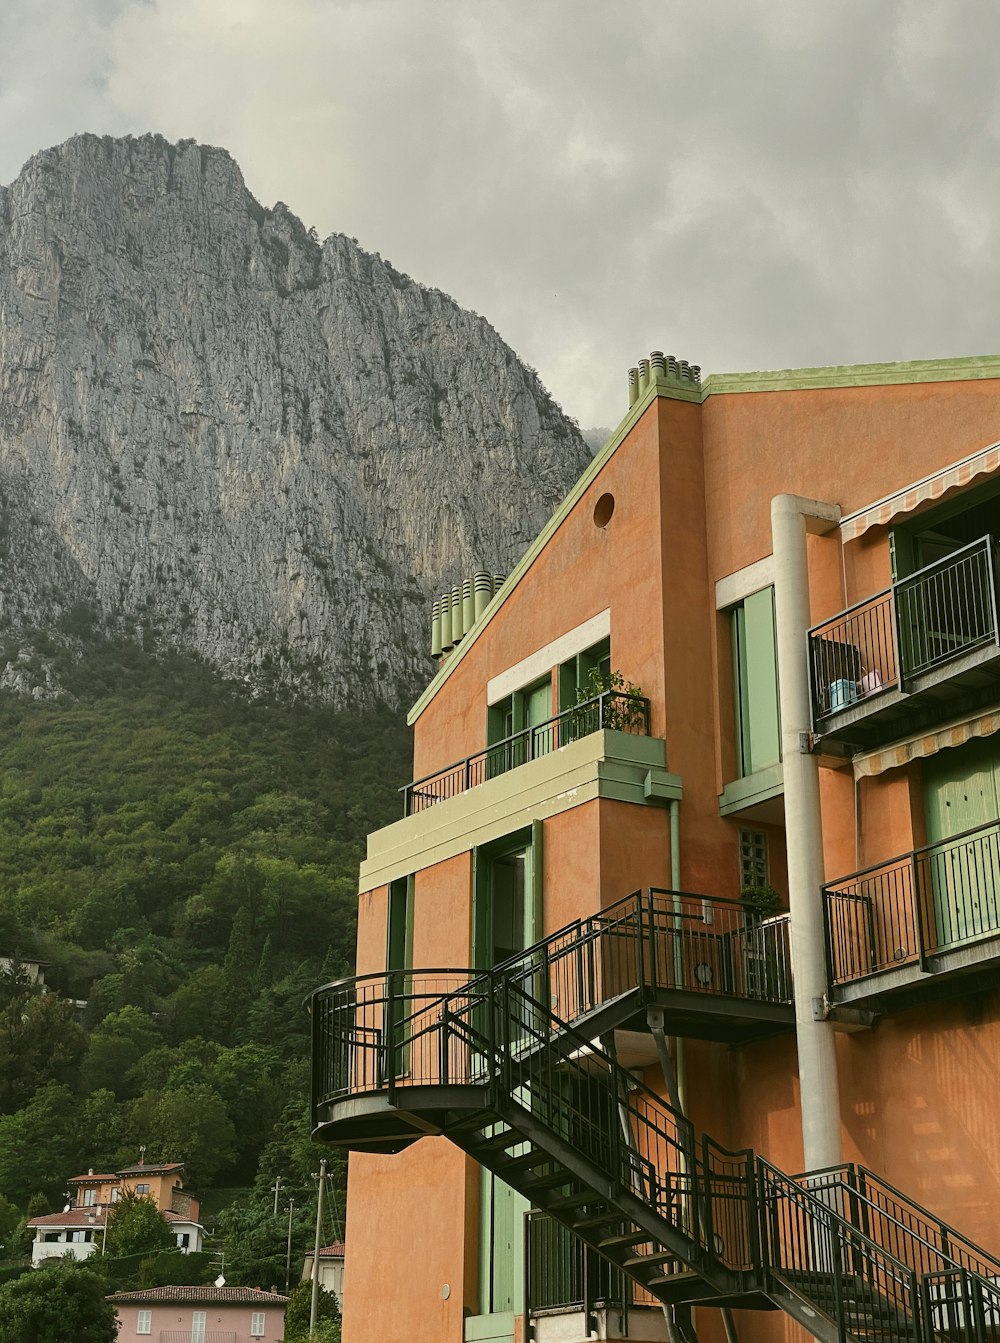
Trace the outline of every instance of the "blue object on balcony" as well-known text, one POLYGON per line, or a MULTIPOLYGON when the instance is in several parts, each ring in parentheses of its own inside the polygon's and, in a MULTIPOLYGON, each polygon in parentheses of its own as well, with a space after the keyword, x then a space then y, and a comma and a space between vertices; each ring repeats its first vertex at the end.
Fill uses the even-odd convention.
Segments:
POLYGON ((846 708, 858 699, 857 684, 854 680, 839 679, 830 684, 830 712, 836 712, 846 708))

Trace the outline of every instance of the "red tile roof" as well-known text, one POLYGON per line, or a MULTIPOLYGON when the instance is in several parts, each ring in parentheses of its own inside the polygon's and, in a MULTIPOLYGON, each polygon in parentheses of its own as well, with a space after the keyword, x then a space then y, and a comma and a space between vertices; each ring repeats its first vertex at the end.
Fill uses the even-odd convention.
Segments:
POLYGON ((183 1163, 169 1163, 158 1165, 136 1165, 124 1168, 117 1172, 117 1176, 132 1176, 144 1174, 162 1174, 185 1169, 183 1163))
MULTIPOLYGON (((32 1219, 26 1224, 30 1227, 72 1227, 103 1226, 106 1209, 106 1205, 94 1205, 90 1207, 72 1208, 68 1211, 40 1216, 32 1219)), ((168 1222, 175 1222, 198 1225, 196 1219, 179 1214, 170 1209, 162 1210, 162 1214, 168 1222)))
MULTIPOLYGON (((344 1257, 346 1252, 346 1247, 344 1241, 336 1241, 327 1246, 321 1248, 319 1252, 320 1258, 327 1257, 344 1257)), ((312 1258, 311 1253, 306 1256, 312 1258)))
POLYGON ((101 1183, 116 1182, 118 1178, 116 1174, 89 1174, 69 1178, 69 1183, 101 1183))
POLYGON ((108 1296, 107 1300, 113 1303, 132 1303, 183 1302, 212 1304, 235 1303, 287 1303, 288 1297, 254 1288, 234 1287, 163 1286, 149 1289, 116 1293, 108 1296))

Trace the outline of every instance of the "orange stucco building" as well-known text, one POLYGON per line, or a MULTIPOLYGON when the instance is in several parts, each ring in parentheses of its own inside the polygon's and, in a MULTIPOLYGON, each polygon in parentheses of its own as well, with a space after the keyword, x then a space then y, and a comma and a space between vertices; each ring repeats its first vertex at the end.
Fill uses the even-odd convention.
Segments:
POLYGON ((350 1148, 347 1343, 622 1337, 688 1339, 986 1338, 1000 1323, 1000 1088, 1000 625, 997 594, 1000 505, 1000 358, 709 377, 656 353, 631 371, 627 416, 514 572, 502 582, 481 575, 435 604, 432 640, 440 670, 413 709, 414 775, 401 821, 371 836, 361 875, 357 978, 314 997, 316 1137, 350 1148))

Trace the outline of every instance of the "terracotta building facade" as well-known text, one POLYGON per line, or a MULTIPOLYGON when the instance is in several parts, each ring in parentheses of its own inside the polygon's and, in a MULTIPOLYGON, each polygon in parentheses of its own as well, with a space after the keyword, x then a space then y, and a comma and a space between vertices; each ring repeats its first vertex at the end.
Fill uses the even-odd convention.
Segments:
POLYGON ((656 352, 630 372, 627 416, 511 575, 472 578, 434 604, 432 641, 440 669, 413 709, 414 769, 400 821, 370 836, 359 901, 357 980, 321 988, 313 999, 315 1136, 351 1149, 344 1330, 351 1343, 616 1337, 721 1340, 990 1338, 1000 1326, 1000 992, 1000 358, 714 376, 656 352))

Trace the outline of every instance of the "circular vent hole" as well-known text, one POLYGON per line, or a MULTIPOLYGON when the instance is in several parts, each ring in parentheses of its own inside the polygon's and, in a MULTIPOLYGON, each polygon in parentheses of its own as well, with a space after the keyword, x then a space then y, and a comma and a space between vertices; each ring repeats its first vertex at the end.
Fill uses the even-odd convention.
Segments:
POLYGON ((607 527, 613 515, 615 508, 615 499, 611 493, 605 493, 598 500, 594 510, 593 519, 596 526, 603 529, 607 527))

